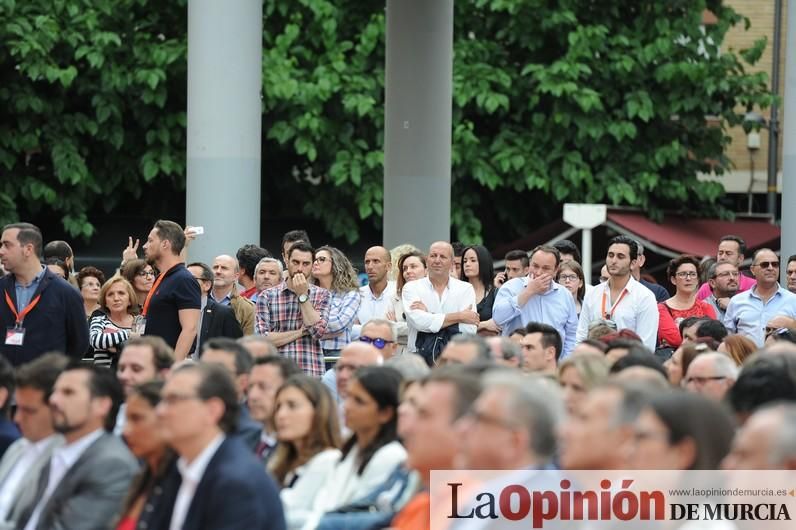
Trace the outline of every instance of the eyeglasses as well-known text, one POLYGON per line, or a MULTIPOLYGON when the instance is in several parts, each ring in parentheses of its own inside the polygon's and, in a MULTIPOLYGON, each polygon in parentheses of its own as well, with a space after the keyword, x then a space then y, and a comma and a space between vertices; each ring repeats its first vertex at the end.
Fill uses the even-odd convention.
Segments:
POLYGON ((143 270, 139 272, 138 271, 137 276, 142 277, 155 277, 155 275, 154 271, 149 271, 143 270))
POLYGON ((764 269, 769 268, 779 268, 779 262, 775 261, 765 261, 754 264, 759 267, 764 269))
POLYGON ((694 278, 698 277, 698 273, 695 271, 682 271, 675 273, 676 277, 683 279, 690 278, 694 278))
POLYGON ((781 328, 777 328, 765 327, 765 334, 766 338, 773 336, 775 340, 786 340, 792 342, 796 342, 796 337, 794 337, 790 329, 785 327, 781 328))
POLYGON ((723 380, 728 378, 725 376, 709 376, 705 377, 697 376, 693 376, 685 379, 685 385, 691 384, 695 384, 700 386, 705 384, 711 381, 718 381, 723 380))
POLYGON ((173 406, 181 402, 192 400, 202 400, 199 396, 195 394, 178 394, 165 394, 161 396, 160 404, 161 403, 168 406, 173 406))
POLYGON ((580 278, 578 276, 573 274, 574 275, 561 274, 563 275, 559 275, 559 282, 563 283, 572 281, 576 281, 580 278))
POLYGON ((372 338, 365 336, 361 336, 359 340, 366 343, 371 344, 378 349, 383 349, 387 344, 395 342, 391 340, 387 340, 380 338, 372 338))

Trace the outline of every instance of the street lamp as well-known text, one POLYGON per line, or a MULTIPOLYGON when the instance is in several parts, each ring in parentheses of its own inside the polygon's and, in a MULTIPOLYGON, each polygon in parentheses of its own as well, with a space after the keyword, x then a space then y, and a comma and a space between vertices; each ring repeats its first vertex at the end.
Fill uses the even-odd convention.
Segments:
POLYGON ((748 214, 753 214, 753 191, 755 179, 755 156, 760 147, 760 138, 759 129, 765 126, 765 120, 763 116, 756 112, 748 112, 744 118, 744 128, 747 132, 747 148, 749 152, 750 168, 750 177, 747 195, 748 200, 747 209, 748 214))

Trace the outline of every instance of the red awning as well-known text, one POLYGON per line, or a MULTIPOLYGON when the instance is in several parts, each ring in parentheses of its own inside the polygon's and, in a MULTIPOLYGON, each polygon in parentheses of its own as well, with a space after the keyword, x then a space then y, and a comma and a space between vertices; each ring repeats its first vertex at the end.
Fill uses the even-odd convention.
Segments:
POLYGON ((606 224, 618 231, 634 235, 650 243, 649 248, 660 247, 664 254, 692 254, 698 256, 715 256, 718 241, 722 236, 732 234, 744 239, 749 250, 767 247, 779 250, 780 228, 764 219, 754 218, 738 218, 734 221, 688 218, 668 214, 660 225, 653 221, 640 212, 608 211, 606 224))

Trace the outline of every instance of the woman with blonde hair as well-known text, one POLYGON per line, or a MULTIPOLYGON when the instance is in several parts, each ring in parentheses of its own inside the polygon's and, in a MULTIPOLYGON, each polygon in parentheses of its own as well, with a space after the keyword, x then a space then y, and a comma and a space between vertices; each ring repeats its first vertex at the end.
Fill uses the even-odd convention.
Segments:
POLYGON ((288 528, 301 528, 312 510, 317 495, 329 474, 333 471, 341 456, 339 448, 341 443, 337 411, 331 395, 326 387, 315 378, 302 374, 298 374, 289 377, 278 390, 275 398, 274 421, 278 442, 276 449, 268 464, 269 470, 282 488, 280 493, 288 528))
POLYGON ((330 291, 330 300, 328 313, 326 333, 321 339, 321 345, 325 355, 334 358, 339 357, 340 350, 351 342, 351 331, 361 304, 362 299, 356 272, 348 258, 339 250, 330 246, 323 246, 316 250, 315 257, 312 268, 313 283, 330 291))
POLYGON ((558 380, 561 387, 565 405, 568 414, 573 414, 582 403, 588 391, 606 380, 609 374, 610 364, 604 355, 588 352, 570 356, 559 365, 558 372, 558 380))
POLYGON ((136 294, 131 284, 121 276, 115 275, 106 282, 100 290, 99 299, 101 311, 91 318, 89 325, 90 346, 94 349, 93 364, 109 367, 115 365, 124 343, 130 338, 134 317, 138 312, 136 294))

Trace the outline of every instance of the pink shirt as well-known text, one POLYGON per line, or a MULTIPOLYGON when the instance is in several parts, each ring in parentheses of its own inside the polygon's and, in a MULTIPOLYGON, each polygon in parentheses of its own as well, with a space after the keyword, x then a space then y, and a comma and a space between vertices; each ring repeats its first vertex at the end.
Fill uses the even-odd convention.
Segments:
MULTIPOLYGON (((746 291, 750 289, 756 285, 756 280, 745 275, 741 272, 739 279, 739 286, 738 293, 746 291)), ((704 283, 698 291, 697 296, 697 300, 703 300, 707 298, 711 295, 711 289, 709 283, 704 283)))

